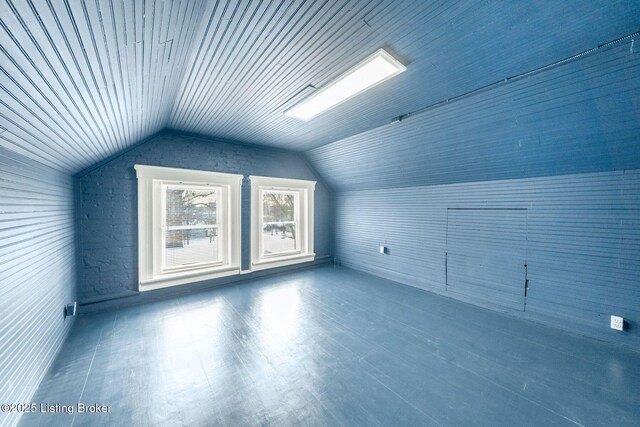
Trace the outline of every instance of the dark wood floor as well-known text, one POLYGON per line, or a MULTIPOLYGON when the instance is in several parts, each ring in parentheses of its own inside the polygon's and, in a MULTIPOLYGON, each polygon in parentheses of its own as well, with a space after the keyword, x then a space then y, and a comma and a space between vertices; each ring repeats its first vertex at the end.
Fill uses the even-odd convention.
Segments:
POLYGON ((66 345, 34 397, 34 402, 69 405, 98 403, 111 406, 108 414, 24 414, 21 425, 190 425, 387 425, 560 426, 565 425, 640 426, 640 353, 521 320, 343 268, 324 267, 269 277, 159 302, 79 318, 66 345))

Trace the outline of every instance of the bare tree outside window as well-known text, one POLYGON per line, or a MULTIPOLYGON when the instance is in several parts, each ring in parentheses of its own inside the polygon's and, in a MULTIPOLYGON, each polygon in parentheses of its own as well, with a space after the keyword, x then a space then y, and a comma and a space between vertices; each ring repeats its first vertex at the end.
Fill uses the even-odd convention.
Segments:
POLYGON ((276 192, 263 192, 263 250, 264 254, 273 254, 292 251, 296 251, 296 221, 295 208, 296 198, 294 193, 290 193, 280 191, 276 192))
POLYGON ((215 189, 196 189, 167 187, 166 194, 165 229, 165 267, 169 268, 184 265, 218 261, 217 225, 217 194, 215 189))

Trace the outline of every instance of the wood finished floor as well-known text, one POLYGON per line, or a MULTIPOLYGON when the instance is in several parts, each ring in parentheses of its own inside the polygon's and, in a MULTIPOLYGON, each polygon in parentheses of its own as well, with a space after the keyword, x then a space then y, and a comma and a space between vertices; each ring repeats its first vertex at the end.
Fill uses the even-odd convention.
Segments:
POLYGON ((640 425, 640 353, 521 320, 344 268, 324 267, 268 277, 159 302, 80 317, 63 349, 32 401, 67 405, 99 403, 112 406, 109 414, 24 414, 20 425, 127 426, 164 425, 170 426, 247 425, 363 425, 584 426, 640 425))

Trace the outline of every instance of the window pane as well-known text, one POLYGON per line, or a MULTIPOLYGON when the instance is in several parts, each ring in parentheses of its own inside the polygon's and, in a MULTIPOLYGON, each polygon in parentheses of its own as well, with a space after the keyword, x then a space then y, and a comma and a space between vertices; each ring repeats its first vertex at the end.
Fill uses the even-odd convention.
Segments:
POLYGON ((265 192, 263 195, 263 222, 279 222, 294 221, 294 208, 295 198, 293 193, 273 193, 265 192))
POLYGON ((265 255, 291 251, 296 250, 296 229, 294 224, 279 225, 277 224, 265 224, 263 227, 263 252, 265 255))
POLYGON ((208 229, 178 230, 165 231, 165 268, 184 266, 191 264, 218 261, 218 242, 217 229, 212 228, 208 229))
POLYGON ((216 225, 216 219, 217 196, 215 190, 197 190, 179 189, 168 187, 166 195, 166 226, 173 226, 200 225, 216 225))

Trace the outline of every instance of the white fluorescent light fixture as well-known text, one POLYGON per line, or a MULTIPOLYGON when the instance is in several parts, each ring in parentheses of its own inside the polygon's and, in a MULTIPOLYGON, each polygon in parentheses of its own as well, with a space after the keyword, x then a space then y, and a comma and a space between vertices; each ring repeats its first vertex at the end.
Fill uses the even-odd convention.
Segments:
POLYGON ((380 49, 339 77, 303 101, 288 110, 283 114, 300 120, 307 121, 327 110, 392 77, 405 71, 407 68, 383 49, 380 49))

